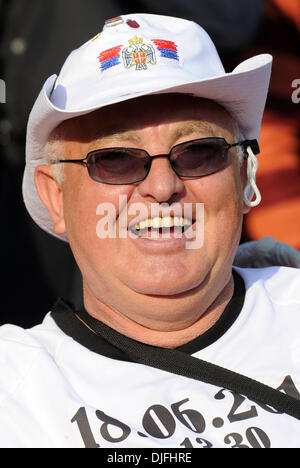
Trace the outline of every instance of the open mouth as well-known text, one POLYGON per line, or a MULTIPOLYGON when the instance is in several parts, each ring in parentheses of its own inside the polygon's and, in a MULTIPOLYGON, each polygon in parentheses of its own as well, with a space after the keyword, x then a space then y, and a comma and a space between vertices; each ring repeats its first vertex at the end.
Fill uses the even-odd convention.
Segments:
POLYGON ((193 225, 194 220, 189 219, 182 217, 177 217, 165 216, 163 217, 157 217, 144 219, 137 223, 129 227, 129 231, 139 237, 155 238, 182 237, 183 233, 193 225))

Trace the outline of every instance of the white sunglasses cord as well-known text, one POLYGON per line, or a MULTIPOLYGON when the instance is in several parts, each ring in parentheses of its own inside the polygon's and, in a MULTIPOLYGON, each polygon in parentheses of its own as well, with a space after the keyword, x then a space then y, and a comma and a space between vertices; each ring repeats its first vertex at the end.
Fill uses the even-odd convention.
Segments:
POLYGON ((261 195, 259 190, 256 184, 256 173, 258 166, 258 161, 256 156, 253 152, 250 146, 247 146, 246 150, 248 154, 247 163, 247 174, 248 182, 244 190, 244 201, 246 205, 250 207, 254 207, 258 205, 261 201, 261 195), (255 194, 255 198, 256 199, 252 200, 253 194, 255 194))

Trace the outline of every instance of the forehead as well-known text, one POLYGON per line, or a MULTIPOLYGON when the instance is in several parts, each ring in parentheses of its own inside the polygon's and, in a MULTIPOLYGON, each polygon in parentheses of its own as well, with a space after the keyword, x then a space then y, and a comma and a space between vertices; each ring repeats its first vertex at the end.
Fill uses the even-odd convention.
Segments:
POLYGON ((57 130, 62 139, 83 142, 87 142, 108 136, 113 135, 137 132, 146 128, 167 124, 172 127, 183 128, 186 126, 191 126, 191 122, 201 123, 203 129, 211 133, 213 128, 220 128, 232 132, 234 125, 233 120, 229 113, 222 107, 213 101, 182 94, 165 94, 161 95, 150 95, 126 101, 103 108, 86 115, 63 122, 57 130))

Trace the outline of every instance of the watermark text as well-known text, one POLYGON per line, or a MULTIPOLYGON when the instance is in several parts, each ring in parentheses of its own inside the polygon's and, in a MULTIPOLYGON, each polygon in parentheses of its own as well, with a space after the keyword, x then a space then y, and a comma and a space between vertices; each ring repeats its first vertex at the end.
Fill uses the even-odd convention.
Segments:
POLYGON ((96 224, 96 233, 99 239, 109 238, 113 239, 117 238, 124 239, 129 237, 133 239, 143 238, 151 240, 161 240, 180 239, 185 242, 185 249, 198 249, 202 247, 204 242, 204 203, 174 203, 170 205, 166 203, 158 203, 146 204, 138 202, 127 205, 127 198, 124 194, 119 196, 118 206, 108 202, 100 203, 96 209, 96 215, 100 217, 96 224))
POLYGON ((0 102, 1 104, 6 103, 6 85, 4 80, 0 79, 0 102))
POLYGON ((292 93, 291 97, 292 101, 294 104, 298 104, 300 101, 300 78, 296 79, 294 79, 291 85, 292 88, 296 88, 292 93))

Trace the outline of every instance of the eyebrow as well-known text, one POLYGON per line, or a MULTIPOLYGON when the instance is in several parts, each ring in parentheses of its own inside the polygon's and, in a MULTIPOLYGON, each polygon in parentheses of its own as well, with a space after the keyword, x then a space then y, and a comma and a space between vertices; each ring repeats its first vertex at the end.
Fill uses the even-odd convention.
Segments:
MULTIPOLYGON (((171 133, 170 138, 173 142, 181 138, 200 131, 202 132, 204 131, 207 135, 204 136, 214 136, 215 134, 212 126, 208 122, 200 121, 195 120, 187 124, 176 129, 171 133)), ((126 128, 113 128, 108 132, 104 132, 100 129, 96 134, 93 139, 96 140, 100 139, 103 140, 108 140, 112 138, 118 141, 127 140, 131 140, 137 144, 141 143, 140 142, 140 137, 137 135, 135 130, 129 130, 126 128)))
POLYGON ((213 127, 207 122, 201 121, 193 121, 186 125, 175 130, 173 135, 172 136, 175 140, 188 135, 192 133, 195 133, 201 131, 201 132, 206 131, 204 132, 210 135, 208 136, 214 136, 215 134, 213 127))
POLYGON ((104 132, 100 129, 93 138, 94 139, 108 139, 113 138, 117 140, 126 139, 130 139, 135 140, 139 139, 135 136, 134 130, 130 130, 123 128, 113 128, 108 132, 106 131, 104 132))

